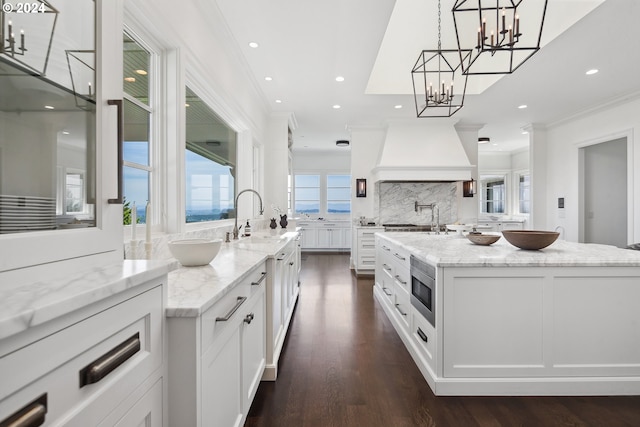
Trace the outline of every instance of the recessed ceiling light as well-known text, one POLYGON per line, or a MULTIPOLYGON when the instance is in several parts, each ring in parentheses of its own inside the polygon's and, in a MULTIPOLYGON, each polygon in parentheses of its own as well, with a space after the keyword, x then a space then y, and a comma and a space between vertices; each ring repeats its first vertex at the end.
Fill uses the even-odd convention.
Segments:
POLYGON ((400 109, 404 106, 400 105, 395 105, 394 108, 396 109, 400 109))
POLYGON ((271 81, 273 80, 272 77, 268 76, 267 75, 264 79, 266 80, 264 81, 271 81))
POLYGON ((52 110, 56 108, 54 107, 49 105, 45 105, 44 107, 45 109, 49 109, 52 110))
POLYGON ((133 77, 126 77, 125 76, 124 81, 129 82, 134 82, 137 80, 133 77))
POLYGON ((259 44, 255 42, 251 42, 247 45, 249 45, 249 47, 254 48, 258 48, 259 46, 259 44))
POLYGON ((283 102, 279 99, 276 99, 275 102, 279 104, 283 102))
POLYGON ((525 104, 518 106, 519 109, 526 109, 527 107, 527 105, 523 105, 525 104))
POLYGON ((335 109, 340 109, 341 107, 340 105, 336 104, 335 106, 334 104, 332 108, 335 109))
POLYGON ((490 142, 490 138, 488 137, 479 137, 478 140, 478 144, 484 144, 490 142))
POLYGON ((528 133, 528 131, 522 131, 523 136, 524 135, 527 135, 528 133))
POLYGON ((597 69, 591 69, 586 72, 586 75, 592 75, 598 73, 599 70, 597 69))
POLYGON ((147 71, 140 69, 135 70, 136 73, 140 75, 146 76, 148 74, 147 71))
POLYGON ((62 134, 67 135, 71 134, 70 133, 69 131, 62 131, 62 134))
POLYGON ((345 80, 343 76, 338 76, 334 79, 338 82, 343 82, 345 80))

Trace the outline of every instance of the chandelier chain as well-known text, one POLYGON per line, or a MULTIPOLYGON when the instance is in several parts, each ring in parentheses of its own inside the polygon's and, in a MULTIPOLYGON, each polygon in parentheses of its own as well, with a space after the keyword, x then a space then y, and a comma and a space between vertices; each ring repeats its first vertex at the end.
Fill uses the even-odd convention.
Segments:
POLYGON ((441 4, 440 0, 438 0, 438 50, 441 50, 441 4))

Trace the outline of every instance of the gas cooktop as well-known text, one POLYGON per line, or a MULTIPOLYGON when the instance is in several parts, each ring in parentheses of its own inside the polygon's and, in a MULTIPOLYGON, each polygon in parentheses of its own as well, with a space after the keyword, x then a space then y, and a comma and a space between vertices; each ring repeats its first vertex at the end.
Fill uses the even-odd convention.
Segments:
POLYGON ((427 225, 405 224, 382 224, 386 231, 431 231, 431 226, 427 225))

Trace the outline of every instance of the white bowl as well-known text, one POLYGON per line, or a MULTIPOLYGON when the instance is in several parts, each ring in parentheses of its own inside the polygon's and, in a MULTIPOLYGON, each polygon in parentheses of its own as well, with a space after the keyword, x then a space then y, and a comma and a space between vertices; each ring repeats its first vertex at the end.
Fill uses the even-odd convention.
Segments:
POLYGON ((171 253, 183 266, 200 266, 209 264, 215 257, 218 253, 221 247, 222 241, 221 239, 216 239, 212 240, 208 239, 185 239, 181 240, 175 240, 168 243, 168 246, 171 253))

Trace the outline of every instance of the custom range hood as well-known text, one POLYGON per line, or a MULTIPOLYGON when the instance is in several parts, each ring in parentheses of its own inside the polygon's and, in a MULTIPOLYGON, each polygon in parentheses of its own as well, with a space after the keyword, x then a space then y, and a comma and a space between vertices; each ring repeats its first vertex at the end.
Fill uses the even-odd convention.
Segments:
POLYGON ((471 179, 471 171, 475 166, 471 165, 454 125, 455 121, 445 119, 434 121, 391 122, 388 127, 384 144, 382 148, 376 165, 373 169, 374 181, 463 181, 471 179))

